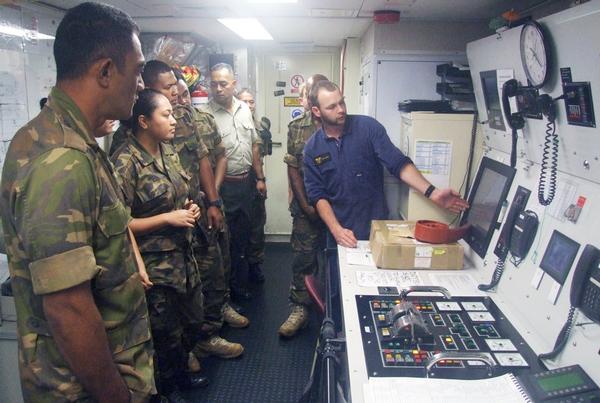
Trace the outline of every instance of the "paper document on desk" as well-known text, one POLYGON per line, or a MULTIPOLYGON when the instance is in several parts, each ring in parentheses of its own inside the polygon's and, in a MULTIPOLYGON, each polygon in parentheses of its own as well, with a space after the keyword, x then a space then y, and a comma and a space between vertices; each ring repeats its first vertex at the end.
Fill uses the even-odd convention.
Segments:
POLYGON ((427 273, 428 280, 428 284, 442 285, 450 291, 453 296, 473 296, 486 295, 485 293, 480 291, 477 287, 477 283, 470 274, 466 273, 427 273))
POLYGON ((345 248, 346 254, 346 260, 347 264, 351 265, 370 266, 374 266, 374 263, 368 241, 358 241, 357 248, 345 248))
POLYGON ((415 271, 396 271, 379 270, 375 271, 356 271, 357 284, 362 287, 394 286, 401 288, 416 285, 423 285, 423 281, 420 274, 415 271))
POLYGON ((466 403, 470 402, 477 403, 481 402, 492 403, 521 402, 532 402, 511 373, 494 378, 475 380, 434 379, 430 378, 371 378, 364 386, 363 393, 365 403, 466 403))

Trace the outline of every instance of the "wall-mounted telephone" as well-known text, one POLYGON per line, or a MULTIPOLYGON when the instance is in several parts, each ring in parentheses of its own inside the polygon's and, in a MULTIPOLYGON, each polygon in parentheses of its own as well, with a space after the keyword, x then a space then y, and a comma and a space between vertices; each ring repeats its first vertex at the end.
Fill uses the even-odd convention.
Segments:
POLYGON ((534 228, 529 221, 526 229, 520 218, 525 215, 529 216, 531 212, 523 212, 527 204, 531 191, 521 186, 518 186, 502 229, 495 248, 494 253, 498 258, 497 264, 489 284, 481 284, 477 287, 483 291, 489 291, 496 287, 500 280, 505 268, 505 262, 509 251, 517 258, 522 259, 527 253, 531 244, 527 245, 529 241, 529 237, 533 238, 537 229, 537 215, 534 213, 536 220, 536 224, 534 228), (530 234, 533 230, 533 236, 530 234))
POLYGON ((539 221, 537 214, 530 210, 526 210, 519 213, 515 221, 511 236, 509 249, 511 254, 515 259, 519 259, 519 263, 525 258, 531 247, 535 238, 539 221))
POLYGON ((597 323, 600 323, 600 250, 592 245, 587 244, 584 249, 575 269, 571 285, 570 301, 571 305, 566 323, 563 326, 556 340, 553 351, 539 355, 538 359, 551 359, 556 357, 566 345, 572 328, 575 314, 575 309, 578 308, 590 319, 597 323))
POLYGON ((502 89, 502 102, 505 118, 512 130, 511 167, 516 166, 517 140, 517 131, 525 126, 525 117, 537 117, 541 115, 546 116, 548 120, 544 145, 538 189, 538 200, 540 204, 546 206, 550 204, 554 198, 556 187, 558 152, 558 138, 555 125, 556 112, 555 101, 564 98, 563 96, 554 99, 548 94, 539 95, 537 88, 529 86, 521 86, 517 80, 512 79, 505 82, 502 89), (511 97, 517 97, 518 111, 513 113, 510 104, 511 97), (546 198, 546 184, 548 188, 548 195, 546 198))

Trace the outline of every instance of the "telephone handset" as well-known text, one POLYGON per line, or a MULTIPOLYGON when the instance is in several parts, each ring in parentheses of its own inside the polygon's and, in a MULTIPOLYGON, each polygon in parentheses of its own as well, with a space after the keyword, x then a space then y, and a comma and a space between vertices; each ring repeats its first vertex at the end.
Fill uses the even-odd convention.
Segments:
POLYGON ((592 245, 587 244, 584 249, 580 258, 577 264, 571 285, 570 299, 571 307, 569 311, 567 320, 560 332, 555 343, 553 351, 539 355, 538 359, 553 359, 561 352, 566 345, 572 328, 575 314, 575 309, 579 308, 588 318, 597 323, 600 323, 600 250, 592 245))
POLYGON ((538 189, 538 200, 541 205, 547 206, 553 201, 556 190, 556 186, 558 155, 558 138, 555 125, 556 112, 555 101, 564 98, 564 95, 554 99, 548 94, 539 95, 538 89, 531 86, 521 86, 515 78, 504 82, 502 90, 502 104, 505 118, 512 131, 511 166, 516 166, 517 140, 517 131, 525 126, 525 117, 545 115, 548 120, 544 145, 538 189), (519 107, 519 111, 513 113, 510 106, 510 99, 516 96, 519 107), (546 198, 546 186, 548 186, 548 195, 546 198))
POLYGON ((581 257, 577 265, 572 281, 570 298, 570 302, 572 306, 580 309, 587 317, 596 322, 600 322, 600 250, 591 245, 586 245, 581 257))
POLYGON ((523 115, 518 112, 512 113, 509 98, 517 96, 520 86, 517 80, 512 79, 504 82, 502 89, 502 105, 505 119, 512 131, 511 163, 510 165, 514 168, 516 166, 517 140, 518 139, 517 130, 523 129, 525 122, 523 115))

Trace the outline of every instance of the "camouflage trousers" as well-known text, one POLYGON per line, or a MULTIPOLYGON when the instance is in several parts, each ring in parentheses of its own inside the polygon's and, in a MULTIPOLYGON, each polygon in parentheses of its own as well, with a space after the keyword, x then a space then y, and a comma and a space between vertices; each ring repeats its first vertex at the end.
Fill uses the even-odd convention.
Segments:
POLYGON ((292 270, 293 275, 290 287, 289 299, 291 303, 307 305, 310 304, 310 298, 304 283, 304 276, 312 274, 316 274, 323 265, 325 260, 324 255, 324 237, 325 227, 321 221, 316 222, 310 221, 305 215, 302 214, 293 216, 293 222, 291 238, 291 243, 293 251, 292 270))
POLYGON ((189 290, 185 293, 180 293, 171 287, 156 285, 147 291, 146 295, 152 333, 156 355, 155 377, 159 393, 165 395, 171 392, 177 383, 184 379, 188 352, 199 341, 203 317, 203 300, 202 287, 199 285, 189 290))
POLYGON ((231 234, 228 226, 225 221, 223 231, 218 234, 217 239, 221 253, 222 264, 223 268, 223 274, 226 287, 224 298, 224 304, 230 300, 230 288, 229 286, 231 278, 231 263, 230 244, 230 240, 231 234))
POLYGON ((256 191, 251 211, 251 215, 250 230, 251 230, 248 249, 248 265, 254 265, 263 264, 265 257, 265 236, 264 227, 266 223, 266 214, 265 199, 256 191))
POLYGON ((214 238, 209 241, 196 244, 194 248, 194 252, 198 265, 203 290, 204 302, 204 320, 202 326, 202 337, 207 338, 219 332, 223 324, 223 304, 229 300, 229 287, 228 283, 229 279, 230 264, 228 234, 227 227, 223 232, 217 233, 214 238), (222 246, 226 247, 224 255, 222 246))

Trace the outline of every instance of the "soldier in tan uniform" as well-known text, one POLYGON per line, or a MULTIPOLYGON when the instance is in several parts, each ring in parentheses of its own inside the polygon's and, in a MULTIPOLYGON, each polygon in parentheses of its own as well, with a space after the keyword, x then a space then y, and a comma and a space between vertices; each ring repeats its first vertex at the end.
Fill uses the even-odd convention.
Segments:
POLYGON ((144 292, 137 269, 128 225, 129 215, 110 162, 93 137, 92 131, 108 119, 126 119, 130 116, 136 92, 144 87, 140 75, 144 62, 136 25, 127 14, 112 7, 91 3, 84 3, 68 11, 58 27, 54 47, 57 70, 57 83, 41 113, 15 134, 8 151, 2 174, 1 212, 17 313, 20 375, 24 399, 28 402, 65 402, 69 401, 136 402, 147 401, 155 391, 153 376, 153 353, 144 292))
POLYGON ((288 176, 290 187, 293 193, 293 198, 290 204, 290 210, 293 220, 291 240, 293 252, 292 271, 293 275, 289 293, 290 307, 290 315, 280 327, 278 333, 284 337, 293 337, 308 321, 308 311, 307 307, 310 303, 310 299, 304 283, 304 277, 317 271, 323 248, 324 227, 314 208, 307 201, 303 179, 303 152, 305 143, 318 128, 320 124, 313 119, 308 102, 308 96, 311 86, 320 80, 328 80, 324 75, 316 74, 309 78, 302 91, 301 96, 305 112, 290 122, 288 126, 288 132, 287 153, 284 158, 284 162, 288 165, 288 176))
POLYGON ((247 286, 250 229, 252 205, 251 201, 255 199, 257 193, 266 198, 267 194, 266 179, 263 174, 260 152, 261 141, 255 130, 251 113, 248 107, 233 96, 235 90, 236 82, 232 67, 223 63, 211 67, 211 79, 210 83, 212 98, 207 105, 203 105, 202 110, 211 114, 215 119, 222 137, 222 142, 226 150, 227 168, 224 179, 219 192, 223 198, 227 222, 231 235, 230 249, 232 264, 232 273, 230 285, 233 296, 239 299, 248 299, 253 297, 247 286))
POLYGON ((141 92, 133 110, 133 116, 128 124, 133 133, 112 157, 116 169, 120 176, 127 205, 131 208, 132 221, 129 226, 137 237, 139 247, 147 272, 142 273, 142 280, 147 289, 147 296, 150 319, 157 359, 159 392, 172 401, 183 401, 179 389, 202 386, 208 381, 198 374, 186 374, 187 351, 184 347, 184 333, 190 344, 188 351, 199 339, 203 320, 202 289, 197 265, 193 254, 192 245, 193 230, 200 215, 200 210, 190 197, 189 177, 180 164, 178 155, 171 145, 163 142, 173 139, 176 124, 169 101, 157 91, 146 89, 141 92))

